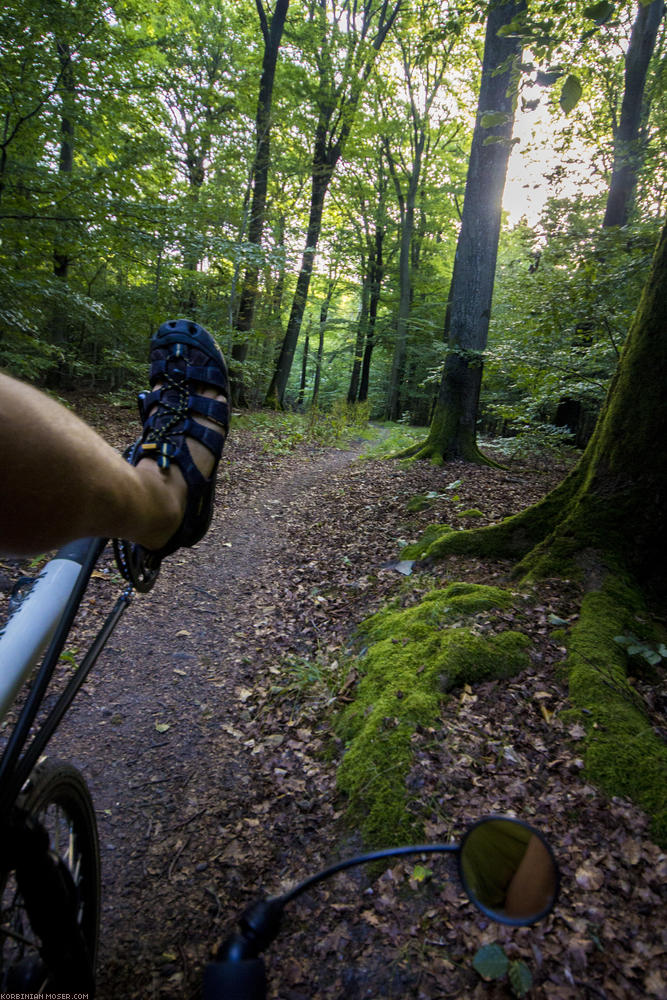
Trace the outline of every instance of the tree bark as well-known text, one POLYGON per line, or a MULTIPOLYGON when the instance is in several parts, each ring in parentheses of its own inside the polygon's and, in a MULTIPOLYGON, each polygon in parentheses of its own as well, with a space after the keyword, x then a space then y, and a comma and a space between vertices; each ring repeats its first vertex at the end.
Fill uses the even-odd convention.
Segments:
POLYGON ((395 345, 386 406, 387 419, 394 421, 399 420, 401 407, 400 388, 403 380, 407 350, 408 327, 412 297, 412 244, 415 222, 415 208, 422 163, 422 158, 426 137, 423 127, 419 129, 415 120, 415 137, 412 166, 408 176, 407 191, 403 192, 396 171, 396 166, 387 143, 386 153, 396 191, 400 212, 401 223, 399 257, 399 304, 395 345))
POLYGON ((467 177, 462 216, 448 303, 446 336, 448 351, 429 436, 424 446, 415 450, 419 456, 439 462, 457 459, 484 461, 476 446, 476 423, 484 353, 487 341, 501 221, 501 205, 511 144, 522 46, 517 37, 500 37, 497 32, 525 9, 525 0, 510 0, 505 3, 490 3, 487 24, 479 99, 467 177))
MULTIPOLYGON (((56 39, 56 47, 60 69, 58 91, 61 97, 60 140, 58 175, 63 188, 71 190, 71 181, 74 163, 74 121, 76 110, 76 89, 70 44, 56 39)), ((61 357, 49 374, 47 382, 60 388, 66 381, 68 367, 66 358, 71 331, 71 321, 64 301, 60 298, 53 302, 48 327, 49 340, 61 350, 61 357)), ((75 235, 75 222, 61 222, 58 227, 53 246, 53 271, 55 276, 66 285, 69 275, 72 247, 75 235)))
POLYGON ((307 378, 307 368, 309 349, 309 345, 310 323, 306 331, 304 345, 302 363, 301 380, 298 398, 298 403, 299 409, 303 407, 305 396, 305 390, 307 378))
POLYGON ((289 377, 307 300, 315 255, 320 234, 325 195, 333 172, 333 166, 329 166, 326 162, 318 164, 316 158, 316 166, 313 173, 312 182, 311 204, 306 244, 302 257, 300 269, 287 327, 273 377, 267 393, 266 404, 274 408, 282 408, 285 391, 289 377))
POLYGON ((321 225, 325 197, 333 174, 347 142, 358 106, 377 54, 399 11, 403 0, 382 0, 378 8, 367 2, 356 18, 351 8, 340 7, 339 18, 345 8, 348 14, 347 35, 350 47, 341 80, 337 78, 339 71, 331 64, 326 44, 330 28, 327 17, 327 0, 318 0, 322 30, 324 34, 322 51, 318 54, 320 75, 319 107, 314 146, 310 213, 306 245, 303 254, 291 311, 282 347, 266 399, 266 406, 281 408, 305 309, 321 225), (376 26, 375 34, 369 39, 372 24, 376 26))
MULTIPOLYGON (((276 0, 271 23, 267 23, 261 0, 255 0, 264 38, 264 52, 256 116, 256 147, 253 171, 253 187, 248 234, 248 242, 257 248, 261 246, 264 226, 270 161, 270 141, 272 98, 278 55, 290 0, 276 0)), ((241 366, 246 359, 248 348, 248 336, 253 327, 258 291, 259 263, 247 267, 244 275, 235 327, 239 339, 232 347, 231 355, 233 363, 231 373, 231 389, 234 405, 245 405, 245 393, 241 366)))
POLYGON ((357 398, 363 353, 368 325, 370 293, 370 261, 367 260, 362 284, 361 303, 357 326, 357 331, 350 382, 347 397, 348 404, 354 404, 357 398))
POLYGON ((369 314, 359 390, 358 397, 359 402, 365 402, 368 397, 371 359, 374 347, 378 308, 381 294, 381 286, 384 274, 383 249, 385 230, 383 224, 378 223, 375 233, 375 250, 370 262, 371 291, 369 306, 369 314))
POLYGON ((633 201, 639 170, 642 162, 643 152, 640 134, 642 121, 645 116, 645 87, 648 68, 654 49, 660 22, 664 13, 664 0, 654 0, 648 5, 640 4, 632 29, 629 46, 625 58, 625 73, 624 90, 619 123, 614 135, 614 161, 604 219, 602 227, 624 226, 628 221, 633 201))
POLYGON ((577 466, 561 484, 539 503, 499 524, 475 531, 451 532, 429 547, 428 556, 471 553, 522 558, 517 571, 546 575, 565 575, 576 561, 630 572, 644 587, 664 597, 667 590, 667 576, 664 572, 664 553, 667 549, 667 519, 663 516, 667 499, 667 450, 663 446, 665 419, 665 386, 667 382, 667 223, 656 250, 653 266, 591 440, 577 466))
POLYGON ((324 334, 334 285, 330 285, 327 295, 321 306, 320 312, 318 350, 317 352, 315 377, 313 391, 311 401, 311 408, 316 410, 318 403, 321 378, 321 369, 323 356, 324 338, 324 334))
MULTIPOLYGON (((61 178, 70 179, 73 170, 74 156, 74 120, 76 92, 70 46, 57 40, 57 50, 61 70, 60 77, 61 84, 60 89, 62 100, 61 129, 61 141, 59 157, 59 174, 61 178)), ((65 281, 68 275, 70 258, 66 248, 60 240, 56 239, 54 250, 54 274, 65 281)))

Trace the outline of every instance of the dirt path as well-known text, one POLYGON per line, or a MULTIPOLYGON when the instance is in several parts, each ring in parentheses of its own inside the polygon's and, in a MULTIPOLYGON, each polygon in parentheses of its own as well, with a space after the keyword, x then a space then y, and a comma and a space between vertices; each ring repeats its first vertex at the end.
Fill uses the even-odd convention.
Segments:
MULTIPOLYGON (((124 996, 182 995, 193 965, 200 965, 216 937, 210 918, 231 919, 266 870, 276 865, 274 880, 280 875, 280 828, 265 822, 279 792, 256 750, 257 723, 244 704, 261 671, 275 654, 282 634, 287 648, 311 650, 314 623, 300 618, 287 629, 279 611, 290 569, 301 561, 287 526, 316 509, 323 492, 353 462, 359 450, 327 450, 305 457, 262 462, 258 476, 245 464, 244 481, 237 484, 233 445, 213 526, 196 551, 166 561, 153 593, 137 597, 54 743, 53 752, 71 757, 88 777, 98 810, 104 879, 99 999, 124 996), (242 852, 238 834, 261 833, 247 842, 249 850, 242 852)), ((303 813, 297 804, 296 827, 303 813)))
MULTIPOLYGON (((76 762, 90 783, 99 818, 104 884, 98 1000, 196 997, 204 963, 245 904, 327 864, 355 845, 334 782, 342 749, 327 727, 333 709, 353 692, 354 664, 345 657, 356 624, 392 596, 416 597, 451 580, 506 584, 508 564, 453 559, 410 581, 384 566, 432 520, 468 527, 497 520, 538 499, 559 477, 559 469, 498 470, 355 461, 359 450, 308 449, 275 459, 262 449, 261 441, 244 432, 233 434, 221 468, 219 501, 212 529, 194 553, 179 553, 165 563, 153 593, 136 598, 54 740, 51 753, 76 762), (408 499, 432 493, 424 510, 409 512, 408 499)), ((667 987, 659 969, 667 938, 659 894, 666 861, 647 835, 647 819, 625 800, 611 800, 582 781, 581 728, 560 721, 568 696, 559 667, 565 653, 552 621, 575 620, 579 591, 557 579, 524 590, 506 622, 531 636, 531 668, 511 681, 483 683, 445 699, 439 724, 414 735, 414 766, 405 782, 430 840, 459 836, 472 818, 492 812, 516 812, 547 830, 562 865, 563 889, 556 916, 535 929, 502 930, 477 915, 442 869, 423 886, 414 882, 410 865, 397 865, 371 885, 362 873, 343 876, 300 901, 277 948, 269 954, 271 996, 283 1000, 508 998, 508 986, 482 983, 470 964, 479 945, 500 940, 511 958, 528 962, 538 984, 530 996, 551 1000, 667 998, 667 987)), ((111 559, 91 587, 70 646, 80 648, 121 585, 111 559)))

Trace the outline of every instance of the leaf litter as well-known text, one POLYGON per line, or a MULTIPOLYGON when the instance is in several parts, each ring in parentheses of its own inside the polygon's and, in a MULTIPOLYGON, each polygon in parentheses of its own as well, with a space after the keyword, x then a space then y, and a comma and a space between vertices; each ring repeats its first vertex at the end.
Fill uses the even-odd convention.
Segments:
MULTIPOLYGON (((405 468, 388 461, 356 461, 357 453, 303 446, 291 455, 271 459, 247 431, 231 437, 220 474, 220 498, 211 532, 194 553, 178 553, 165 563, 155 591, 135 601, 53 742, 53 752, 81 766, 90 783, 98 811, 103 859, 103 913, 98 998, 195 997, 203 967, 245 906, 262 892, 273 893, 364 845, 345 822, 345 804, 335 790, 336 765, 344 749, 331 734, 331 715, 353 697, 358 668, 350 653, 355 626, 390 599, 410 604, 431 588, 460 580, 503 585, 511 564, 458 557, 407 578, 397 571, 401 549, 432 521, 468 526, 455 512, 472 508, 483 511, 469 526, 493 522, 540 498, 563 473, 514 465, 508 472, 455 464, 439 470, 422 463, 405 468), (430 495, 429 508, 408 513, 407 502, 418 493, 430 495)), ((582 997, 667 999, 664 973, 667 938, 664 904, 667 858, 649 838, 647 820, 637 808, 587 785, 581 753, 582 727, 560 718, 569 706, 563 668, 562 626, 575 620, 580 596, 576 583, 555 580, 522 590, 514 610, 476 617, 480 632, 511 625, 532 637, 531 667, 512 681, 490 681, 448 696, 438 724, 413 733, 413 766, 406 780, 410 809, 422 820, 428 840, 459 839, 469 822, 489 813, 514 814, 540 827, 553 845, 562 873, 561 899, 553 916, 536 928, 510 929, 491 924, 465 900, 448 857, 428 860, 428 878, 419 859, 394 864, 383 873, 352 870, 316 889, 288 911, 284 932, 268 954, 270 996, 290 1000, 343 997, 490 998, 511 996, 508 986, 481 981, 471 963, 480 946, 499 943, 511 961, 522 959, 534 975, 530 997, 564 1000, 582 997)), ((120 581, 109 558, 99 566, 70 642, 73 649, 84 649, 120 581)), ((105 432, 119 447, 133 436, 125 419, 105 420, 105 432)), ((9 582, 26 572, 24 563, 4 560, 0 572, 9 582)))

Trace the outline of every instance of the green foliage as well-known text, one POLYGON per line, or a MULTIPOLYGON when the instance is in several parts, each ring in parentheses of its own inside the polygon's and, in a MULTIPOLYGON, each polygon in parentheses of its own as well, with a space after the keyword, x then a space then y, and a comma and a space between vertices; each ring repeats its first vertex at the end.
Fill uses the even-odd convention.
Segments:
MULTIPOLYGON (((102 386, 115 394, 141 380, 150 333, 168 315, 190 315, 210 328, 229 352, 244 269, 258 264, 260 294, 242 373, 251 405, 265 398, 294 288, 294 252, 308 224, 303 194, 310 175, 322 59, 348 83, 367 54, 343 27, 344 13, 315 22, 294 16, 277 67, 265 240, 261 249, 248 243, 248 179, 255 150, 254 123, 262 50, 256 7, 250 0, 220 0, 209 7, 167 0, 152 9, 97 0, 76 3, 18 0, 0 13, 3 42, 0 89, 0 363, 21 377, 53 384, 102 386), (71 163, 66 165, 64 136, 69 136, 71 163)), ((306 313, 316 328, 331 263, 339 278, 327 320, 318 407, 328 413, 347 392, 355 353, 368 324, 369 262, 378 228, 384 235, 384 259, 369 390, 371 413, 383 415, 392 368, 399 310, 401 205, 415 161, 413 123, 424 140, 410 251, 409 315, 405 318, 406 353, 399 411, 407 422, 427 423, 444 356, 442 334, 477 90, 484 12, 421 4, 405 6, 368 79, 345 150, 345 166, 332 181, 306 313), (388 151, 396 163, 397 188, 388 166, 388 151), (406 86, 406 64, 418 85, 406 86)), ((617 235, 617 246, 599 234, 600 205, 554 201, 537 231, 510 235, 501 256, 484 385, 484 429, 549 444, 559 401, 565 396, 582 406, 589 425, 605 391, 649 255, 656 223, 634 224, 617 235)), ((624 69, 622 43, 632 15, 601 1, 579 9, 532 10, 516 18, 505 33, 524 37, 536 64, 525 64, 526 78, 557 84, 567 111, 573 104, 576 80, 583 92, 563 140, 574 145, 580 121, 600 153, 594 168, 603 175, 610 165, 611 136, 624 69)), ((645 161, 636 198, 636 219, 657 217, 665 181, 666 90, 664 60, 650 71, 645 161)), ((287 394, 290 405, 298 399, 303 332, 287 394)), ((313 346, 307 363, 305 406, 312 393, 315 371, 313 346)), ((321 434, 336 438, 337 417, 321 434)), ((492 110, 485 118, 487 128, 500 123, 492 110)))
POLYGON ((567 114, 572 111, 579 101, 582 95, 582 88, 581 84, 576 76, 569 74, 562 87, 559 102, 561 109, 567 114))
POLYGON ((311 410, 306 413, 263 411, 245 411, 233 418, 234 429, 251 431, 265 453, 277 456, 291 453, 302 444, 346 446, 353 437, 365 436, 367 407, 358 404, 350 405, 340 399, 330 412, 311 410))
POLYGON ((363 458, 371 459, 392 457, 396 453, 401 451, 413 445, 422 440, 427 432, 427 428, 415 428, 388 422, 373 425, 378 429, 376 437, 362 455, 363 458))
POLYGON ((505 442, 508 454, 556 448, 577 431, 577 443, 583 444, 591 432, 628 331, 650 264, 657 237, 657 223, 637 224, 621 232, 601 232, 597 205, 581 200, 576 204, 552 201, 544 217, 544 235, 540 237, 523 224, 506 237, 501 247, 485 371, 481 412, 483 428, 500 435, 518 439, 513 444, 505 442))
POLYGON ((664 643, 655 644, 646 642, 636 637, 634 634, 620 635, 614 637, 614 641, 626 649, 628 657, 638 657, 642 659, 651 666, 655 667, 661 664, 663 660, 667 660, 667 645, 664 643))
POLYGON ((532 973, 526 964, 521 960, 510 960, 501 945, 495 943, 481 947, 476 953, 473 959, 473 967, 483 979, 492 980, 501 980, 508 976, 510 986, 514 995, 518 997, 523 997, 532 989, 533 983, 532 973))
POLYGON ((509 960, 503 948, 495 942, 480 948, 475 955, 473 961, 473 967, 483 979, 499 979, 503 977, 507 974, 509 967, 509 960))

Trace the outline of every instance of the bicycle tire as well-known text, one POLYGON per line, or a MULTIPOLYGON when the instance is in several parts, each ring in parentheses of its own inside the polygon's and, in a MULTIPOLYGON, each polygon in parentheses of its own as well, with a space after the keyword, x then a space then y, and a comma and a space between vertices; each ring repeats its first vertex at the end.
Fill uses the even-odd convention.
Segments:
MULTIPOLYGON (((81 773, 73 765, 55 760, 43 760, 33 771, 17 802, 18 806, 30 815, 37 818, 49 833, 50 850, 58 855, 69 869, 77 895, 76 901, 77 917, 94 968, 99 936, 100 896, 100 858, 96 818, 90 793, 81 773)), ((0 952, 0 991, 23 989, 34 993, 49 992, 53 987, 50 974, 41 957, 39 940, 32 930, 23 900, 17 886, 14 872, 6 870, 0 874, 1 901, 0 952)))

